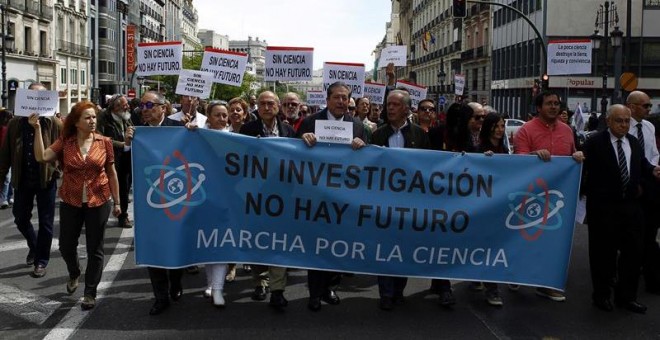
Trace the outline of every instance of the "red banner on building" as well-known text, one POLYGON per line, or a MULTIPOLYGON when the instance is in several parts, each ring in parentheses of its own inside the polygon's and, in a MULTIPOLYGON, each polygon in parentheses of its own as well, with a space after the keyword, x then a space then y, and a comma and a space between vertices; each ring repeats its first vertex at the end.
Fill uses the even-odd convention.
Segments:
POLYGON ((127 30, 126 49, 126 54, 127 72, 130 73, 134 72, 136 63, 135 47, 136 35, 136 26, 131 24, 127 26, 126 32, 127 30))

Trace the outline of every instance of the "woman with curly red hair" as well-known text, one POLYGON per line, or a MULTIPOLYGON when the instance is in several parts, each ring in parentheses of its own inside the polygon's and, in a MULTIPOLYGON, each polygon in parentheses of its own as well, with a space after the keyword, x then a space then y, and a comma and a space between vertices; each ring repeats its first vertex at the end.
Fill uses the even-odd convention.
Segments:
POLYGON ((121 213, 119 197, 118 180, 114 165, 114 156, 112 142, 109 138, 95 132, 98 109, 95 104, 89 101, 81 101, 74 106, 65 120, 61 137, 45 150, 41 135, 38 114, 34 114, 29 117, 29 123, 35 128, 34 151, 36 160, 40 162, 53 162, 58 161, 63 170, 63 177, 59 195, 62 201, 60 205, 60 251, 68 269, 69 277, 66 287, 68 293, 73 294, 77 288, 81 270, 77 252, 78 241, 84 224, 85 229, 87 256, 87 264, 85 272, 85 289, 81 309, 86 310, 92 309, 96 303, 97 287, 101 279, 104 261, 104 253, 103 244, 106 224, 111 210, 115 217, 121 213), (109 201, 112 195, 114 204, 109 201))

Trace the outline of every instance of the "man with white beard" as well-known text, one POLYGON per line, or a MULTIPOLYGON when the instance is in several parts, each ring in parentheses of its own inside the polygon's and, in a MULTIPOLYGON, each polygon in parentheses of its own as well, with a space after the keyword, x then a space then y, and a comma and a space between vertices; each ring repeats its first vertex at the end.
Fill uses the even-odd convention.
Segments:
POLYGON ((133 131, 134 128, 131 120, 130 107, 128 103, 128 99, 123 94, 118 94, 113 96, 107 101, 108 105, 105 111, 101 112, 98 116, 97 121, 97 131, 102 134, 112 139, 115 161, 115 166, 119 183, 120 205, 121 213, 118 217, 118 226, 124 228, 132 228, 132 223, 127 215, 128 205, 128 197, 132 181, 131 174, 131 159, 130 146, 125 146, 125 136, 128 131, 133 131))
POLYGON ((300 100, 298 95, 293 92, 289 92, 284 95, 281 99, 281 103, 283 116, 283 120, 288 123, 293 127, 294 131, 296 131, 305 117, 301 117, 299 112, 300 106, 300 100))

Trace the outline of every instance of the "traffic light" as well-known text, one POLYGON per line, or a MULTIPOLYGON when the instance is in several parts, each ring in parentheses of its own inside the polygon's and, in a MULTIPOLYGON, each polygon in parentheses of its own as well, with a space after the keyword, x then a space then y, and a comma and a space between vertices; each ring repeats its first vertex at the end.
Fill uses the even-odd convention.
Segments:
POLYGON ((453 0, 453 17, 458 18, 465 18, 467 15, 467 7, 466 9, 467 1, 465 0, 453 0))
POLYGON ((542 79, 542 90, 546 91, 549 87, 549 76, 547 74, 543 74, 542 79))

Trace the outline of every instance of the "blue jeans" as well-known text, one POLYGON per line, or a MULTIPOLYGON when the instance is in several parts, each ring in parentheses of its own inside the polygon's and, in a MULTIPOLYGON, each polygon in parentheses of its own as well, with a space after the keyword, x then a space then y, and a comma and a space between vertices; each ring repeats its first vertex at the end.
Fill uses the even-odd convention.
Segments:
POLYGON ((12 198, 13 194, 13 189, 10 182, 11 178, 11 172, 10 170, 7 174, 6 178, 4 184, 3 182, 2 190, 0 190, 0 203, 7 201, 8 201, 12 198))
POLYGON ((17 227, 26 240, 30 253, 35 254, 35 266, 40 265, 47 266, 50 256, 50 252, 53 236, 53 227, 57 186, 54 179, 44 189, 31 187, 26 185, 21 185, 15 190, 14 197, 15 201, 12 210, 17 227), (31 222, 33 206, 35 195, 37 200, 37 206, 39 226, 38 233, 36 233, 31 222))

